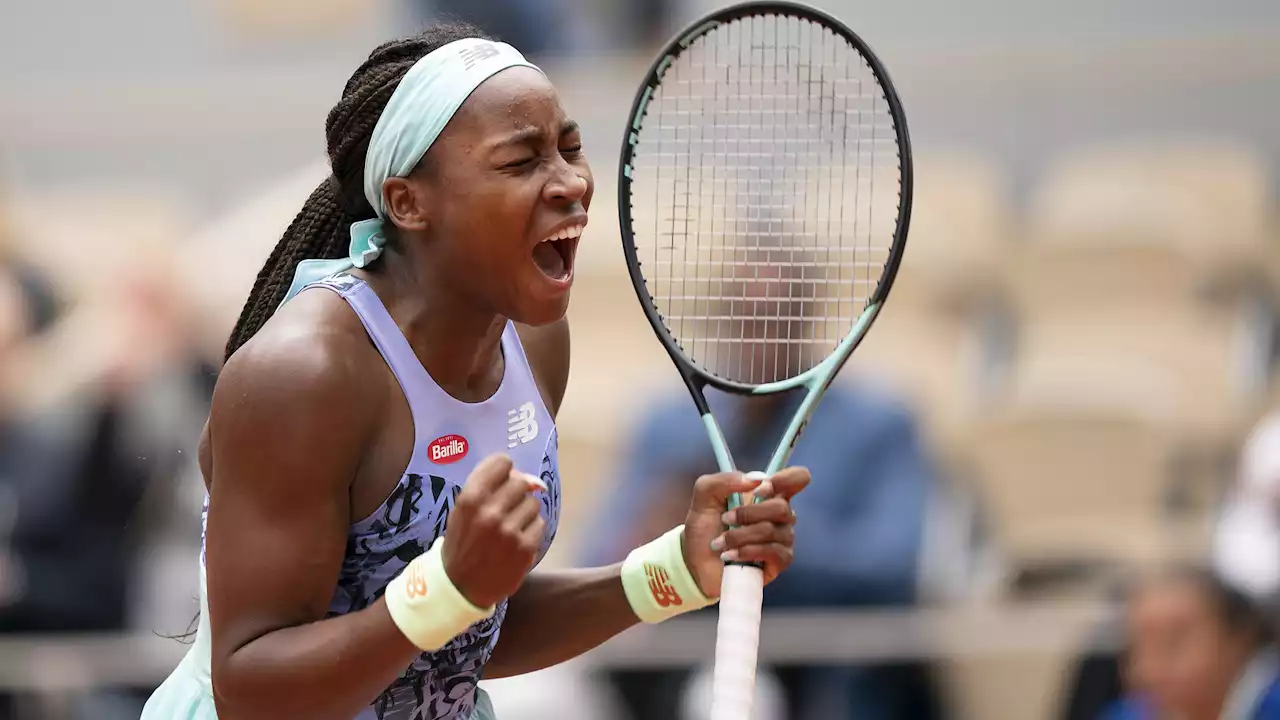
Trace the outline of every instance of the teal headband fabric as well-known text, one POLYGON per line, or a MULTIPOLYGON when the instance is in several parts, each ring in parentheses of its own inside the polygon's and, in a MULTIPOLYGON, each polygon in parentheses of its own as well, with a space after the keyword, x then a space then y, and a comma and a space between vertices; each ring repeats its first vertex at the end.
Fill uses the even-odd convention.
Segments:
POLYGON ((340 259, 311 259, 300 262, 284 303, 309 284, 339 272, 364 267, 380 256, 386 243, 384 228, 386 216, 382 190, 383 183, 390 177, 405 177, 415 168, 462 104, 480 84, 502 70, 519 66, 540 70, 509 44, 470 37, 447 44, 423 57, 408 71, 389 100, 373 131, 365 160, 364 194, 378 217, 352 224, 349 257, 340 259))

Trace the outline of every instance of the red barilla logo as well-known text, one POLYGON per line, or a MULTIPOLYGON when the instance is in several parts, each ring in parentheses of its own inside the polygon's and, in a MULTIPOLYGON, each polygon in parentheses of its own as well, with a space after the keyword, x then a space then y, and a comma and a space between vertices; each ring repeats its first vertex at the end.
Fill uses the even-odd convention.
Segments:
POLYGON ((443 436, 433 441, 428 447, 428 457, 434 464, 450 464, 458 461, 465 457, 469 449, 468 441, 461 435, 452 434, 443 436))

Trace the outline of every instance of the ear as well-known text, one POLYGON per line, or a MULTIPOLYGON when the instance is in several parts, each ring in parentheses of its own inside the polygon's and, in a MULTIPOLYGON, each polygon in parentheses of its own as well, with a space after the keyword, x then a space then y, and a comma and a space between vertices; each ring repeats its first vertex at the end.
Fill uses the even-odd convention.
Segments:
POLYGON ((393 177, 386 180, 383 185, 383 198, 388 218, 399 228, 412 231, 425 231, 430 224, 429 209, 431 205, 428 198, 429 192, 423 183, 414 181, 408 178, 393 177))

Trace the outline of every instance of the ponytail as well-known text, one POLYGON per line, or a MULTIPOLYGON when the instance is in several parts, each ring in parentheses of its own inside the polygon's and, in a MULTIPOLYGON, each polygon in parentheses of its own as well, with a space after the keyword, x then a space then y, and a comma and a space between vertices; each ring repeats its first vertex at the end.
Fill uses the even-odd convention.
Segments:
POLYGON ((302 260, 314 258, 330 259, 345 256, 348 244, 345 237, 354 219, 340 208, 337 198, 337 181, 331 175, 312 193, 273 250, 256 279, 249 297, 226 345, 225 358, 228 359, 263 326, 283 299, 290 285, 294 271, 302 260))

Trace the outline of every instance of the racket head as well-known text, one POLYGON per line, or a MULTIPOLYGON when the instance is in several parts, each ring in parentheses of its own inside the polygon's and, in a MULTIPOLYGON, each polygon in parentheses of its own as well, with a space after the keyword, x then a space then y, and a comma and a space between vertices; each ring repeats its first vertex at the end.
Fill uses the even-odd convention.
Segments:
POLYGON ((687 383, 702 414, 709 412, 701 390, 707 386, 738 394, 765 394, 807 385, 821 393, 860 342, 887 297, 901 261, 909 226, 913 184, 910 140, 902 104, 884 66, 867 44, 846 25, 823 11, 793 2, 748 2, 707 14, 669 41, 651 65, 633 101, 622 144, 618 189, 619 216, 628 273, 647 318, 687 383), (876 160, 878 142, 892 141, 894 186, 892 222, 878 227, 871 260, 860 260, 857 247, 839 248, 798 241, 811 235, 798 214, 824 216, 844 206, 844 191, 864 152, 860 135, 852 149, 847 146, 848 125, 867 112, 849 104, 867 97, 839 93, 841 85, 866 78, 873 79, 871 158, 876 160), (706 311, 692 321, 702 329, 690 333, 688 304, 736 302, 736 294, 696 289, 702 280, 734 290, 734 282, 765 287, 764 296, 743 294, 743 306, 725 316, 706 311), (763 122, 765 116, 786 110, 769 101, 768 92, 794 90, 798 115, 817 120, 818 138, 807 125, 790 134, 785 124, 763 122), (752 142, 773 153, 761 140, 772 140, 783 149, 763 171, 782 175, 799 168, 803 180, 752 180, 752 142), (695 251, 692 278, 663 270, 658 250, 665 241, 669 253, 695 251), (781 369, 778 348, 773 349, 774 360, 746 370, 729 368, 743 345, 767 357, 769 341, 786 348, 781 369), (824 178, 823 169, 785 161, 809 152, 815 145, 819 156, 842 157, 841 171, 824 178), (861 262, 876 266, 859 281, 862 289, 839 288, 839 298, 819 298, 817 289, 840 285, 861 262), (774 44, 821 35, 823 56, 792 45, 769 55, 769 18, 773 18, 774 44), (710 259, 719 251, 709 241, 717 237, 730 239, 720 250, 720 269, 699 273, 699 253, 710 259), (685 67, 696 68, 709 52, 716 76, 675 77, 685 67), (751 217, 751 207, 790 209, 791 217, 751 217), (692 218, 692 209, 709 195, 711 218, 692 218), (874 137, 876 118, 889 120, 893 130, 888 137, 874 137), (803 198, 816 188, 820 198, 787 205, 785 195, 803 198), (717 199, 740 215, 717 219, 717 199), (771 330, 776 333, 786 328, 787 339, 750 336, 771 330), (725 259, 740 251, 752 256, 738 264, 725 259), (859 61, 858 78, 849 77, 848 60, 859 61), (823 306, 840 311, 834 320, 824 317, 823 306), (805 339, 805 322, 822 327, 805 339), (800 276, 760 278, 762 271, 800 276), (767 288, 789 286, 786 297, 767 288), (714 95, 720 85, 739 92, 714 95), (742 40, 746 39, 748 62, 742 62, 742 40), (815 67, 821 87, 812 93, 815 67), (796 302, 810 309, 795 315, 796 302), (702 91, 679 94, 681 86, 702 91), (671 230, 665 233, 655 226, 669 223, 671 230), (749 277, 731 276, 745 267, 749 277), (821 85, 828 70, 834 81, 821 85), (692 242, 686 229, 695 226, 692 242), (664 155, 674 160, 664 168, 664 155), (723 65, 716 54, 727 53, 723 65))

